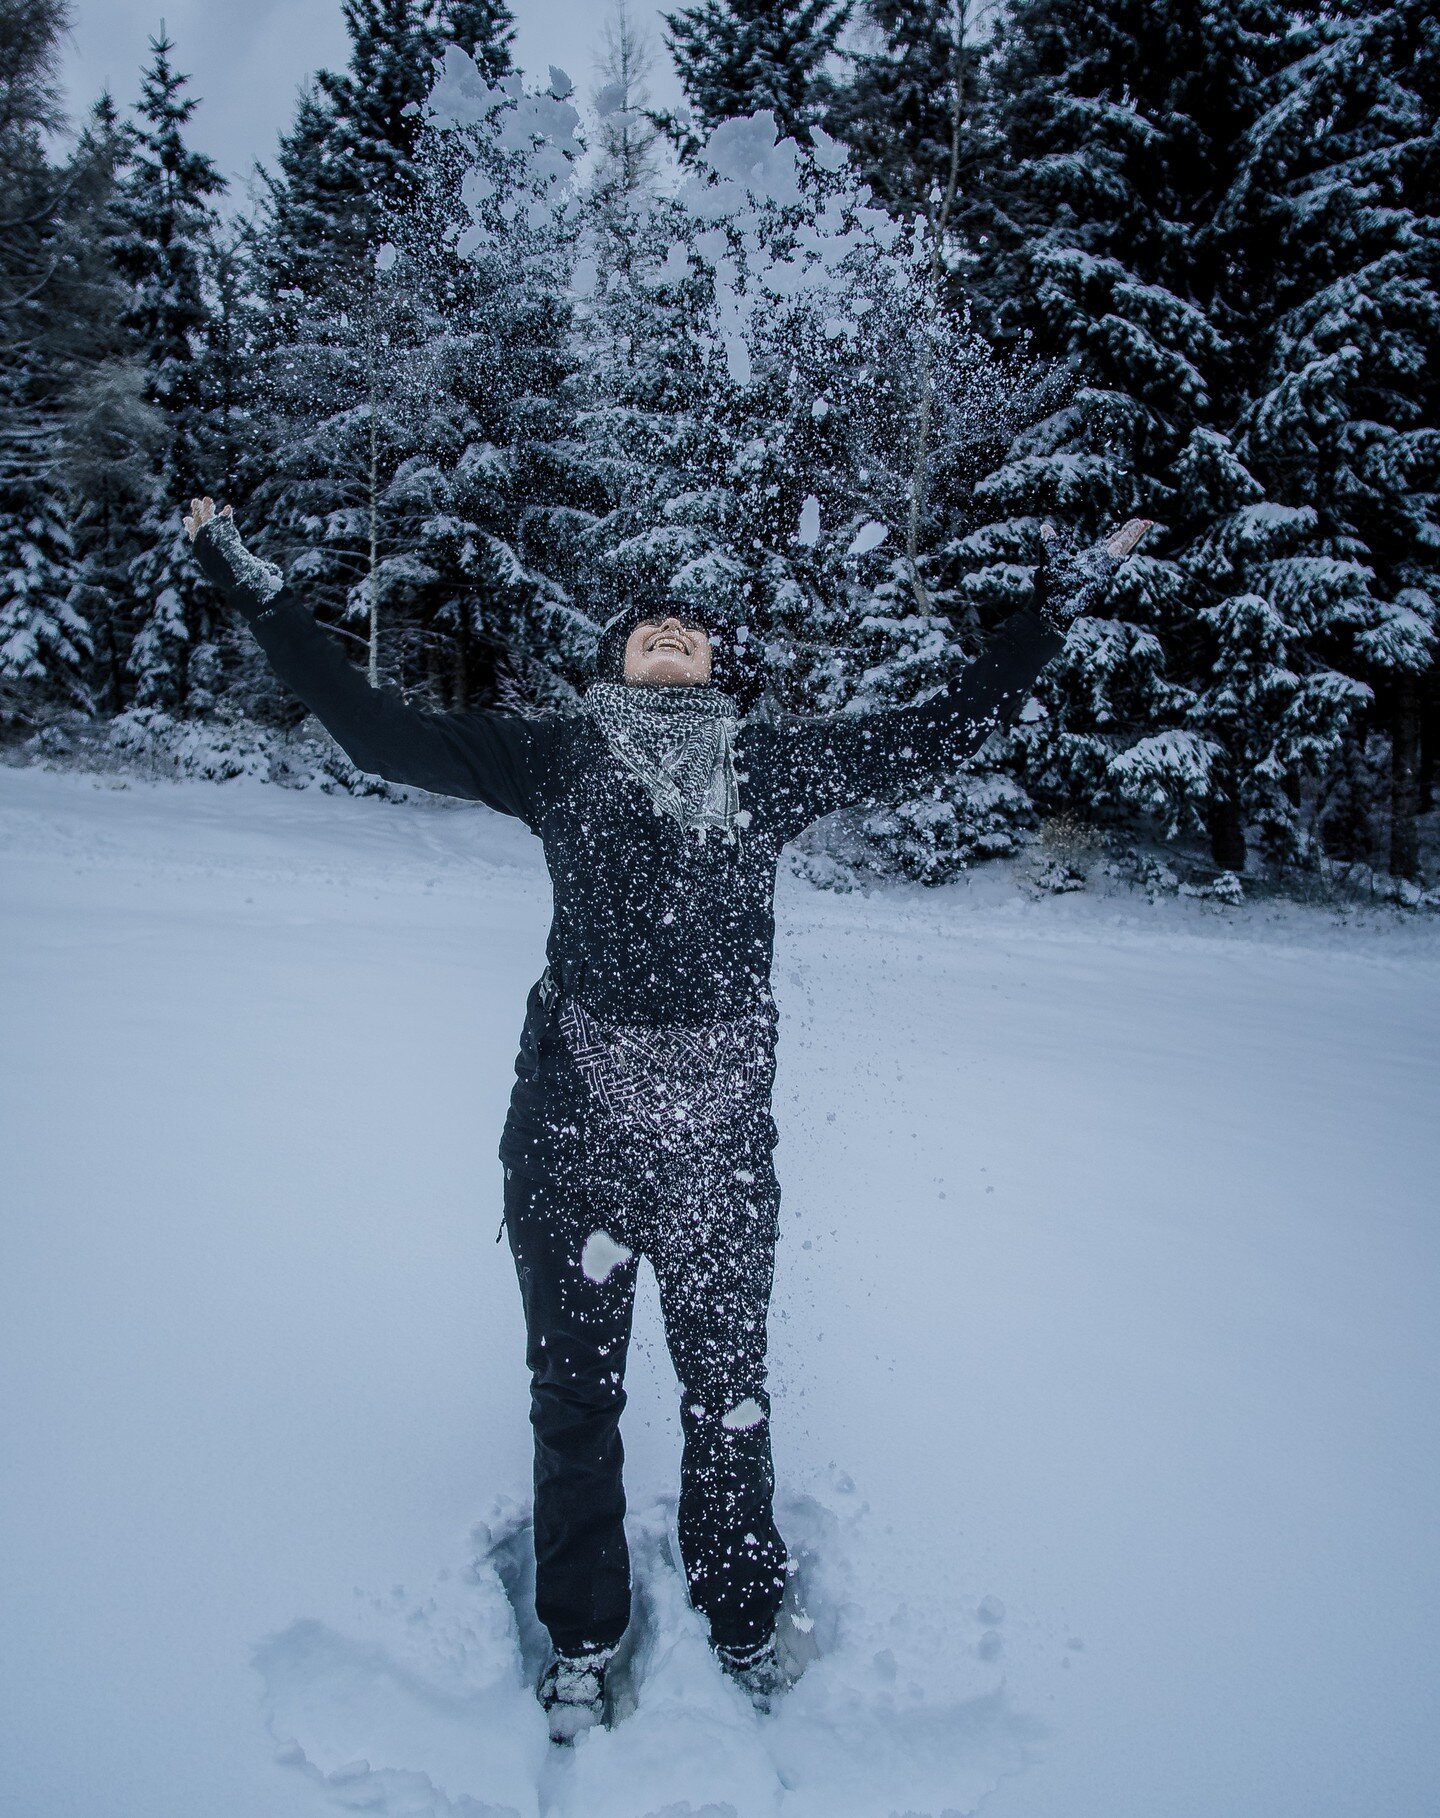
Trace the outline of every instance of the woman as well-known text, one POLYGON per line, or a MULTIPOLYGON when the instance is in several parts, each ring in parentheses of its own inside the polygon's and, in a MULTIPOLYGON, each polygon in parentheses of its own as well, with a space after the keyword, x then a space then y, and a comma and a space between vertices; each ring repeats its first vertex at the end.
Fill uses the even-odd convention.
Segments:
POLYGON ((428 712, 406 706, 393 688, 373 689, 327 638, 274 567, 246 552, 230 515, 200 498, 184 521, 203 570, 247 619, 276 671, 366 773, 483 803, 518 817, 541 838, 555 893, 545 972, 530 993, 500 1154, 505 1169, 505 1221, 525 1307, 535 1449, 536 1609, 555 1647, 537 1691, 559 1741, 602 1717, 606 1671, 630 1616, 619 1421, 638 1256, 651 1260, 683 1400, 679 1541, 692 1603, 707 1619, 716 1656, 763 1710, 782 1682, 774 1635, 788 1561, 775 1522, 764 1352, 780 1193, 772 1166, 775 1009, 770 989, 775 875, 780 848, 823 814, 858 801, 905 800, 953 772, 1017 711, 1077 617, 1149 526, 1137 518, 1084 555, 1057 555, 1051 526, 1034 603, 1004 621, 981 658, 924 704, 861 714, 745 719, 736 653, 677 602, 626 608, 603 628, 594 680, 576 713, 428 712))

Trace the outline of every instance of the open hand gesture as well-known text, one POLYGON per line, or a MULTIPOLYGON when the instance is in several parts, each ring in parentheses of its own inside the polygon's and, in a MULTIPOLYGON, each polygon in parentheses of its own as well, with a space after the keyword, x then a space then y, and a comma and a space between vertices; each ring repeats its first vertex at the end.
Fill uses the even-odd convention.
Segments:
MULTIPOLYGON (((1132 518, 1102 541, 1101 547, 1111 556, 1118 560, 1130 554, 1153 525, 1154 521, 1141 518, 1132 518)), ((1041 525, 1041 535, 1048 542, 1055 540, 1058 534, 1055 525, 1048 519, 1041 525)))
MULTIPOLYGON (((200 527, 211 519, 215 514, 215 503, 209 496, 191 499, 191 513, 185 515, 183 519, 184 527, 192 543, 200 527)), ((233 507, 227 504, 219 514, 224 517, 233 517, 233 507)))
POLYGON ((1083 550, 1069 550, 1062 542, 1054 524, 1047 519, 1041 526, 1043 552, 1036 578, 1037 603, 1041 618, 1055 630, 1067 634, 1072 623, 1099 604, 1114 568, 1130 554, 1153 525, 1153 521, 1134 517, 1101 541, 1083 550))

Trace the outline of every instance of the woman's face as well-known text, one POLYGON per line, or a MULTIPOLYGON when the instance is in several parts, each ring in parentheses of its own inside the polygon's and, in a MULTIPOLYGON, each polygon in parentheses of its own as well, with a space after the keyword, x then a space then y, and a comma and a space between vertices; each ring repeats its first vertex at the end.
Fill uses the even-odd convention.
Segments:
POLYGON ((678 618, 672 614, 643 621, 630 634, 625 647, 624 676, 626 682, 644 685, 705 685, 711 680, 712 654, 707 630, 698 621, 678 618))

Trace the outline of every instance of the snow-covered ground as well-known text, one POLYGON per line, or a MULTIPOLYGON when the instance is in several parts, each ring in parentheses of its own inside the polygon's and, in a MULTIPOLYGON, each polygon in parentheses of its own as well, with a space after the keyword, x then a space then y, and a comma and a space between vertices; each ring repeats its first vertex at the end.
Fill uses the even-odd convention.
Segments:
POLYGON ((522 1614, 529 1437, 519 1301, 499 1223, 498 1141, 525 994, 540 966, 549 892, 530 836, 483 809, 338 799, 253 785, 154 784, 0 767, 2 1118, 0 1811, 22 1818, 284 1818, 336 1809, 455 1818, 880 1818, 984 1812, 994 1818, 1422 1818, 1440 1780, 1440 1448, 1437 1444, 1440 946, 1433 923, 1088 896, 1029 902, 1000 871, 943 891, 834 896, 782 881, 776 983, 784 1018, 777 1106, 785 1209, 771 1348, 780 1507, 819 1654, 773 1719, 760 1722, 712 1666, 674 1574, 668 1520, 679 1442, 652 1290, 643 1288, 626 1427, 639 1592, 634 1714, 554 1755, 524 1677, 534 1644, 522 1614))

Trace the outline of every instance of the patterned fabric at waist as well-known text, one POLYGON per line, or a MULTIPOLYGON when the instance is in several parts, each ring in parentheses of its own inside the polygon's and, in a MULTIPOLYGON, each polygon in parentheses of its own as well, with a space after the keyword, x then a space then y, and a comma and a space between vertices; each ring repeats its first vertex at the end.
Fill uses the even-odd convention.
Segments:
POLYGON ((747 1110, 767 1107, 774 1075, 776 1019, 773 1004, 766 1003, 739 1017, 698 1025, 650 1025, 601 1019, 574 997, 560 997, 557 1022, 572 1063, 594 1108, 613 1125, 663 1134, 703 1130, 732 1120, 747 1110))

